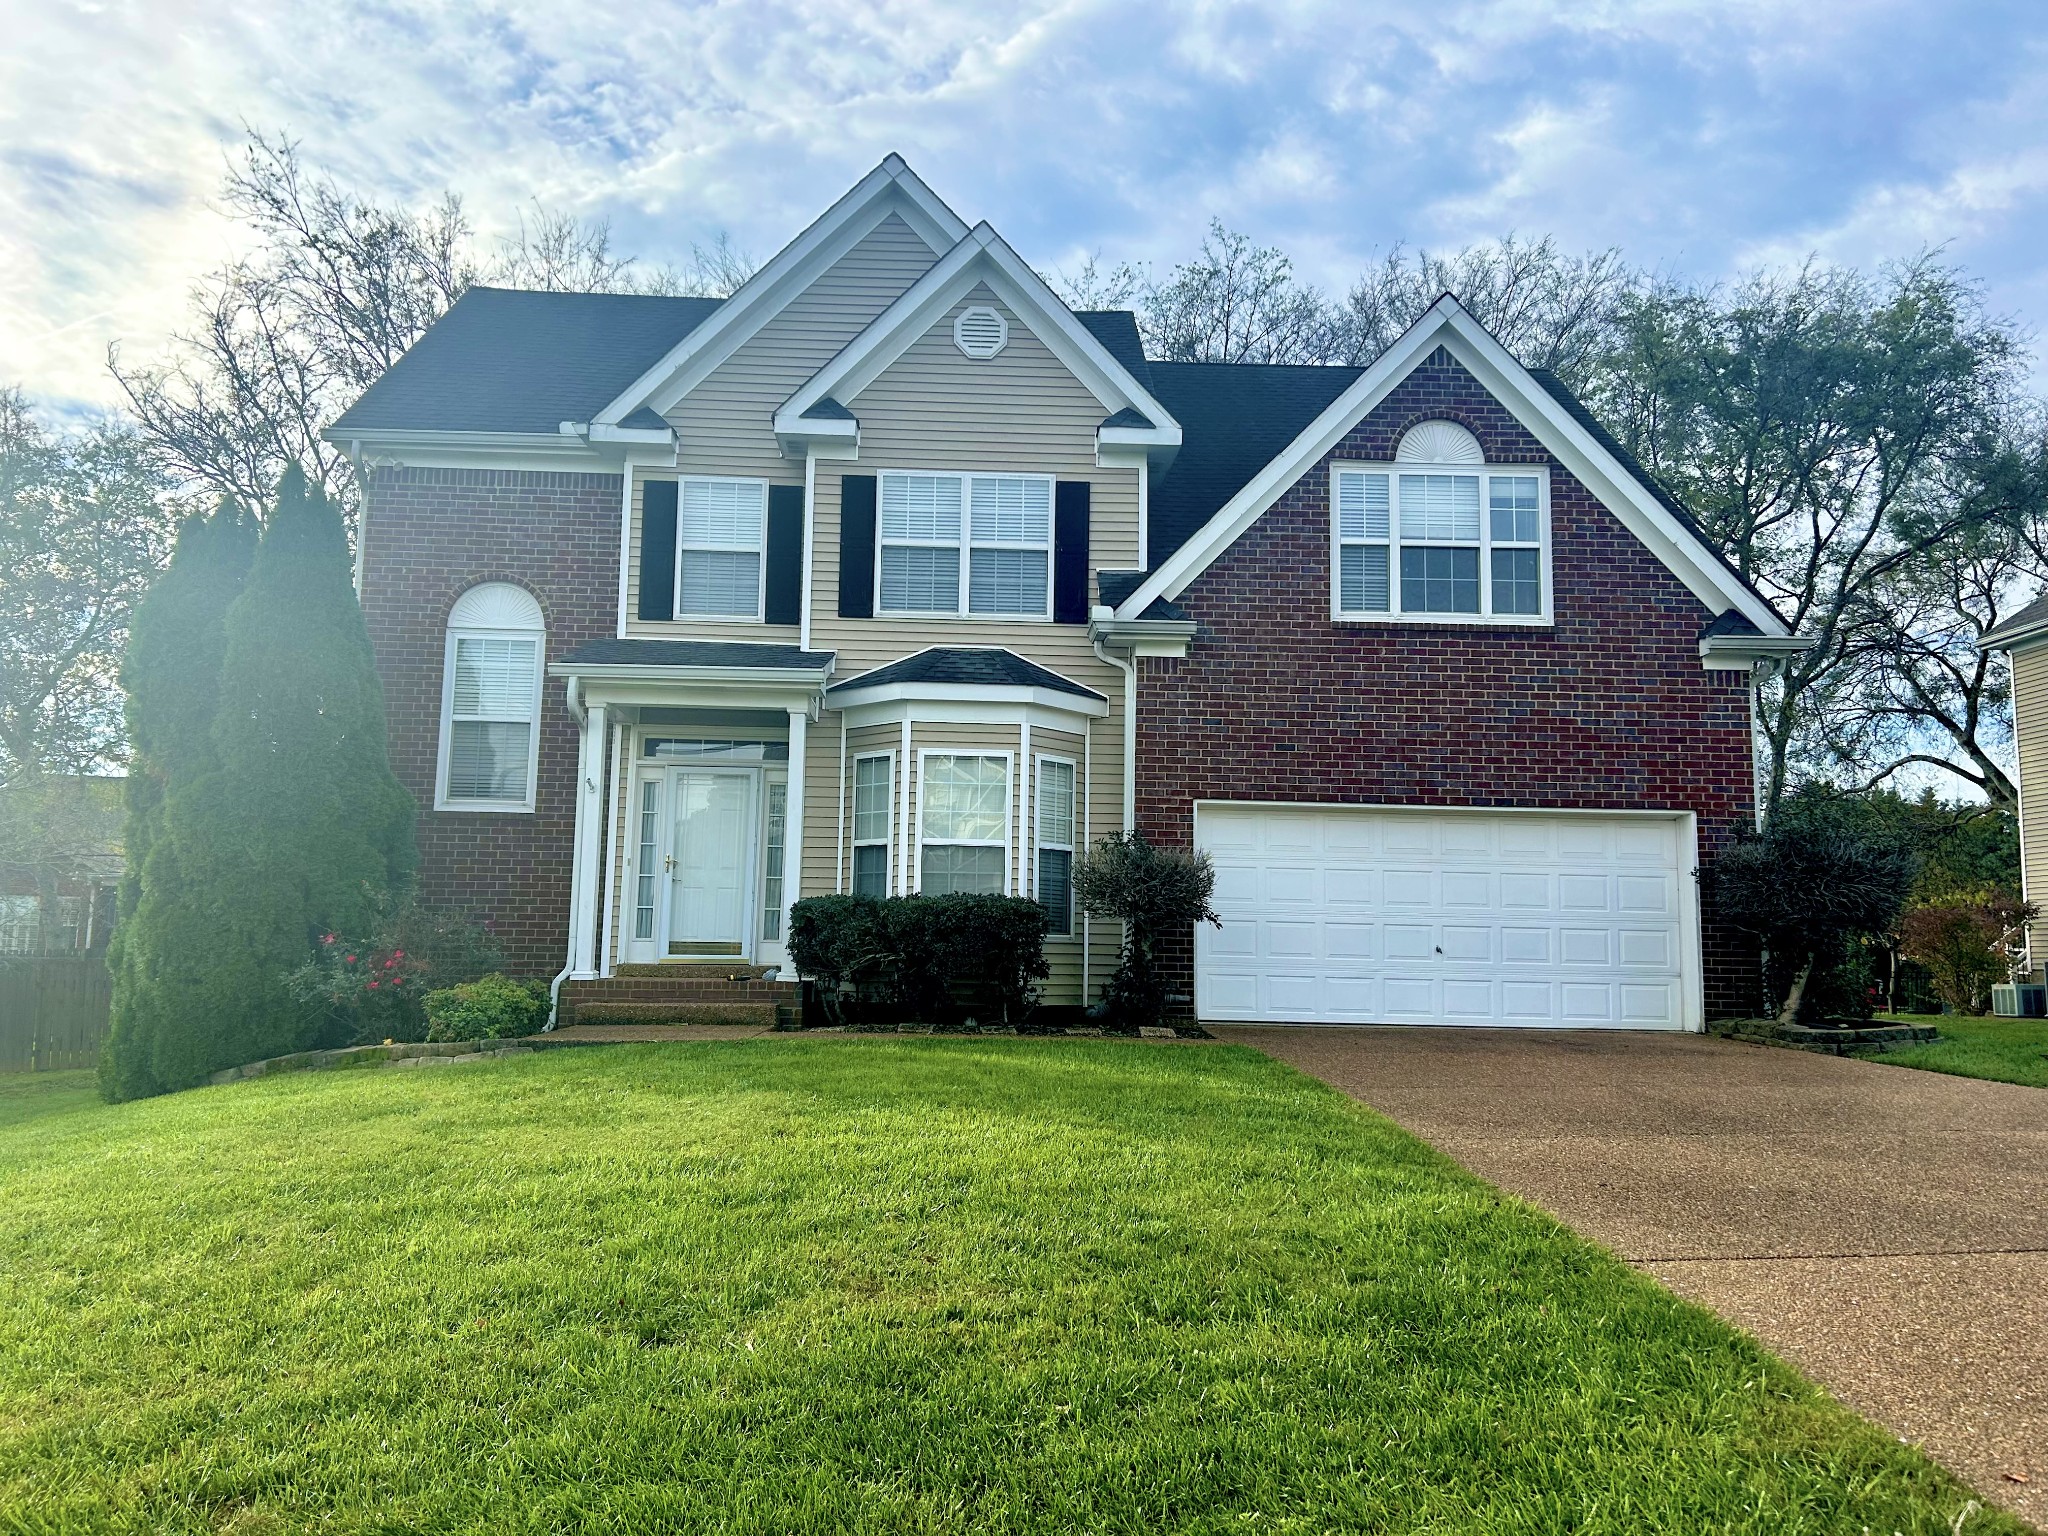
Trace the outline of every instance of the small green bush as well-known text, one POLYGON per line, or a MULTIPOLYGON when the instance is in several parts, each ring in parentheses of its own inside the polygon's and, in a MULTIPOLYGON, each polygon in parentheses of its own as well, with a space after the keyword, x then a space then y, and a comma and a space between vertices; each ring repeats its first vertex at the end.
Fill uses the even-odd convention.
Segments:
POLYGON ((1215 881, 1214 865, 1206 852, 1156 847, 1136 832, 1106 835, 1084 854, 1073 871, 1074 892, 1082 907, 1092 915, 1123 922, 1125 938, 1118 968, 1104 983, 1103 1002, 1111 1024, 1128 1031, 1164 1022, 1169 1004, 1155 954, 1161 942, 1189 935, 1198 922, 1222 926, 1210 903, 1215 881))
POLYGON ((793 905, 790 930, 791 959, 799 973, 815 983, 825 1011, 837 1023, 858 1027, 915 1021, 950 1027, 972 1020, 1015 1027, 1027 1022, 1037 1003, 1037 983, 1050 972, 1043 952, 1048 918, 1042 906, 1029 898, 957 894, 884 898, 847 896, 808 898, 793 905))
POLYGON ((518 981, 497 972, 475 980, 429 993, 425 1001, 428 1041, 458 1041, 515 1037, 538 1033, 548 1020, 549 1000, 546 985, 535 981, 518 981))

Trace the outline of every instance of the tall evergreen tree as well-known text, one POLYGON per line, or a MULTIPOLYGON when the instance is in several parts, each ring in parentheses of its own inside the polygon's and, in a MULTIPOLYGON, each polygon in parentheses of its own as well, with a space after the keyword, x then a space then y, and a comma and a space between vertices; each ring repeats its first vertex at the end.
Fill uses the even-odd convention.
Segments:
POLYGON ((153 1063, 161 1012, 152 982, 168 939, 164 921, 184 883, 161 836, 165 798, 172 787, 188 785, 217 764, 212 737, 218 710, 227 610, 241 591, 256 547, 259 527, 232 499, 224 498, 212 514, 190 516, 180 528, 171 564, 152 585, 133 618, 121 668, 132 757, 126 785, 125 869, 120 893, 119 922, 108 956, 113 983, 112 1023, 101 1065, 102 1091, 112 1100, 159 1091, 153 1063), (157 897, 142 916, 148 892, 157 897))
POLYGON ((384 895, 409 881, 415 861, 412 802, 389 768, 382 695, 363 617, 351 584, 347 543, 335 508, 295 470, 287 470, 242 591, 226 613, 217 712, 210 731, 211 765, 188 782, 168 784, 153 864, 160 858, 177 874, 177 889, 154 890, 147 874, 136 921, 150 933, 155 964, 148 981, 156 1018, 145 1090, 185 1087, 226 1066, 315 1044, 318 1017, 286 994, 283 979, 306 961, 321 932, 363 932, 384 895))

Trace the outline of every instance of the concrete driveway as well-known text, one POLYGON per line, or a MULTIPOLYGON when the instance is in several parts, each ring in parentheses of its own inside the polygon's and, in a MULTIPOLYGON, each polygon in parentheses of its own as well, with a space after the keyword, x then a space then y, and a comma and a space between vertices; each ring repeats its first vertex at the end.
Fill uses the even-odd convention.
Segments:
POLYGON ((1992 1499, 2048 1528, 2048 1092, 1694 1036, 1437 1029, 1217 1027, 1216 1035, 1263 1050, 1382 1111, 1492 1182, 1541 1206, 1671 1287, 1753 1334, 1859 1410, 1924 1448, 1992 1499))

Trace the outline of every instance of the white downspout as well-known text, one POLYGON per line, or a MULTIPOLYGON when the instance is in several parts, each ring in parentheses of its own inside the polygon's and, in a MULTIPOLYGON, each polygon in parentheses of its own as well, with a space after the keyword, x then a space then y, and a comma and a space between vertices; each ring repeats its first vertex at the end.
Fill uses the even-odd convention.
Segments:
MULTIPOLYGON (((588 771, 586 740, 587 711, 583 707, 579 677, 572 675, 567 682, 566 705, 578 728, 579 754, 575 825, 572 834, 572 849, 580 849, 585 811, 584 776, 588 771)), ((580 893, 578 887, 582 877, 580 868, 572 870, 571 906, 568 951, 564 967, 552 979, 549 989, 549 1013, 545 1031, 551 1031, 556 1027, 561 987, 575 969, 577 942, 576 912, 580 893)))
POLYGON ((1135 659, 1126 661, 1108 652, 1100 639, 1093 641, 1093 649, 1099 659, 1120 671, 1124 679, 1123 804, 1122 829, 1127 835, 1135 829, 1135 783, 1136 779, 1135 744, 1137 717, 1137 689, 1135 659))

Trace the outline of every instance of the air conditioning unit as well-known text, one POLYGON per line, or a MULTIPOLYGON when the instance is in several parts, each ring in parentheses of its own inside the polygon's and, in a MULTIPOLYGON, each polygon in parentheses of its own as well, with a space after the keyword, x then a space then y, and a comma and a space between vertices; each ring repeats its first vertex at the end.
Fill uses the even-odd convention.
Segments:
POLYGON ((2033 983, 2021 983, 2012 985, 1994 985, 1992 992, 1993 1013, 1996 1017, 2048 1018, 2048 985, 2033 983))

